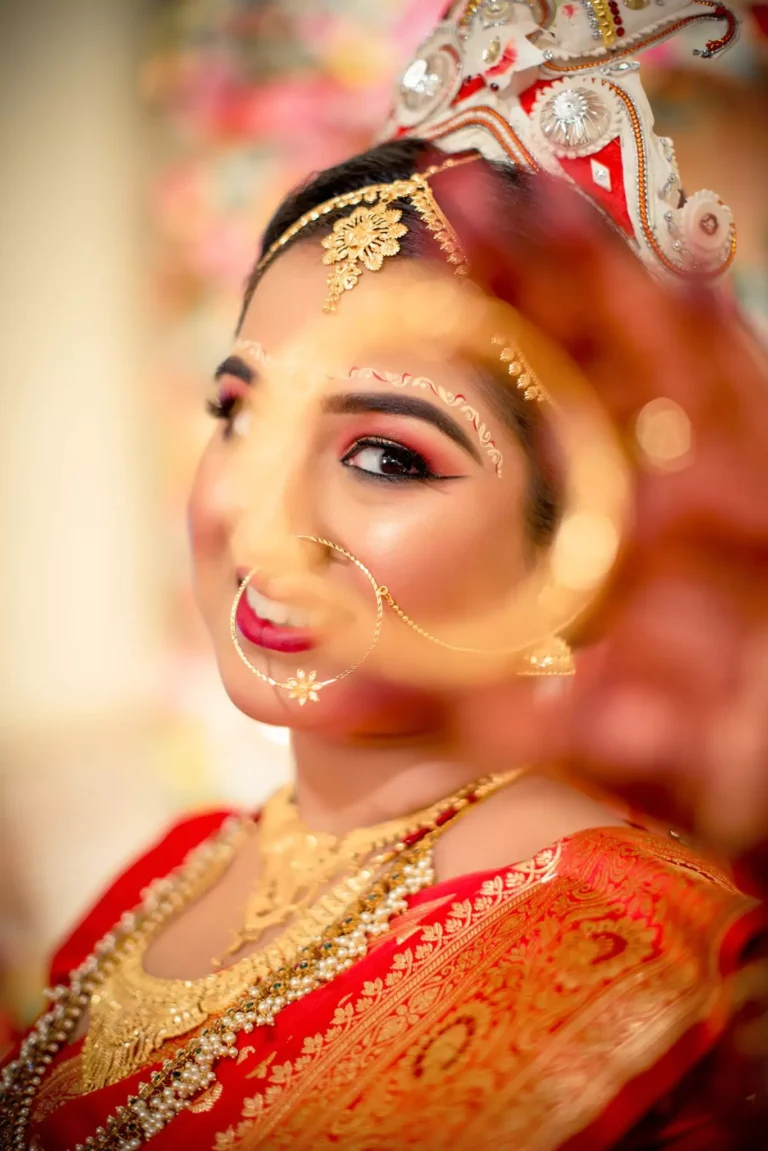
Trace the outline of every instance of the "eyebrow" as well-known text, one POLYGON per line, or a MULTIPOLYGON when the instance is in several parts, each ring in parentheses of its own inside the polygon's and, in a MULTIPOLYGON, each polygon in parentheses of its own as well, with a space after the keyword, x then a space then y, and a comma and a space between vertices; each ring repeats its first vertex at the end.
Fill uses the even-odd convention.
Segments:
POLYGON ((240 356, 230 355, 219 365, 214 374, 214 380, 218 381, 223 375, 229 375, 234 377, 251 386, 256 381, 256 372, 240 356))
POLYGON ((428 402, 415 397, 393 395, 377 393, 346 393, 329 396, 324 403, 324 409, 331 414, 350 414, 375 412, 394 415, 408 416, 432 424, 460 446, 473 460, 482 465, 482 459, 474 444, 462 427, 443 412, 428 402))

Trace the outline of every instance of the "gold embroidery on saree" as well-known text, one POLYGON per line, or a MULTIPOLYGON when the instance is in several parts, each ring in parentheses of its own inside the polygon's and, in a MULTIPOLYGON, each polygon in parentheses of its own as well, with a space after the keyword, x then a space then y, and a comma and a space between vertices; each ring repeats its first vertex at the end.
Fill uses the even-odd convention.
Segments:
MULTIPOLYGON (((253 1070, 246 1074, 247 1079, 253 1078, 262 1079, 266 1078, 268 1069, 276 1057, 276 1053, 274 1051, 253 1070)), ((242 1057, 245 1052, 254 1052, 255 1048, 249 1047, 240 1053, 242 1057)), ((242 1061, 238 1056, 238 1063, 242 1061)))
POLYGON ((244 1151, 313 1148, 333 1145, 356 1151, 369 1147, 374 1132, 377 1151, 452 1147, 458 1151, 488 1144, 516 1151, 548 1151, 590 1123, 625 1084, 661 1056, 692 1024, 725 1006, 726 989, 719 977, 719 945, 726 930, 752 904, 686 852, 638 832, 596 832, 581 851, 588 882, 557 874, 559 848, 484 884, 477 898, 454 904, 445 921, 423 926, 418 943, 395 955, 386 977, 366 983, 356 999, 339 1006, 326 1033, 307 1038, 297 1059, 264 1067, 264 1091, 244 1103, 241 1123, 216 1136, 215 1151, 244 1151), (636 863, 646 872, 633 887, 631 917, 622 887, 636 863), (673 910, 664 893, 671 881, 676 886, 673 910), (715 879, 703 899, 700 879, 715 879))
POLYGON ((187 1109, 196 1114, 207 1112, 211 1110, 222 1095, 223 1089, 221 1082, 216 1082, 201 1095, 187 1104, 187 1109))
MULTIPOLYGON (((214 1144, 216 1151, 241 1151, 259 1146, 266 1136, 270 1135, 269 1148, 283 1146, 282 1133, 274 1130, 289 1118, 293 1130, 292 1100, 289 1089, 302 1079, 302 1090, 316 1082, 327 1057, 333 1060, 338 1051, 341 1071, 350 1070, 352 1082, 358 1065, 353 1052, 342 1042, 346 1038, 354 1039, 358 1024, 362 1021, 361 1054, 360 1066, 365 1065, 370 1052, 404 1037, 440 999, 441 963, 433 964, 432 982, 415 993, 408 1007, 393 1002, 390 1014, 390 994, 399 991, 412 975, 433 956, 436 943, 457 941, 460 948, 463 934, 472 924, 476 913, 485 914, 511 894, 523 897, 528 890, 553 875, 560 850, 555 848, 540 852, 533 860, 484 883, 479 896, 473 901, 454 902, 445 925, 438 923, 423 927, 421 934, 422 943, 414 950, 410 948, 394 956, 392 965, 384 980, 380 978, 363 983, 362 996, 353 1002, 348 998, 336 1008, 331 1027, 325 1033, 306 1037, 299 1058, 275 1065, 267 1078, 265 1064, 261 1065, 267 1082, 262 1093, 245 1101, 242 1113, 243 1122, 217 1135, 214 1144), (374 1031, 365 1034, 369 1027, 375 1030, 375 1045, 371 1047, 374 1031), (262 1129, 260 1121, 265 1119, 268 1124, 262 1129)), ((459 951, 459 963, 465 964, 459 951)))
POLYGON ((369 953, 395 938, 399 946, 420 931, 423 920, 448 903, 454 897, 449 895, 419 905, 405 912, 392 922, 389 932, 377 938, 370 949, 369 953))
POLYGON ((35 1099, 35 1105, 31 1117, 31 1123, 34 1127, 52 1114, 63 1104, 80 1095, 84 1090, 82 1078, 82 1062, 80 1053, 65 1060, 55 1067, 41 1085, 35 1099))

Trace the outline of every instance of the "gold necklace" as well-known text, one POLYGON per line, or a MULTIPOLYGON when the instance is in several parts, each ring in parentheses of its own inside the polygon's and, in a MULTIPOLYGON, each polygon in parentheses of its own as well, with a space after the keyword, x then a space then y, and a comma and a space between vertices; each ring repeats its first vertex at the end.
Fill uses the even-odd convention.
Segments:
POLYGON ((429 822, 444 802, 433 804, 419 811, 372 826, 353 829, 342 837, 323 832, 310 831, 302 821, 291 788, 286 787, 272 796, 263 809, 259 824, 261 866, 257 882, 246 906, 244 926, 236 932, 226 955, 234 954, 248 943, 258 943, 266 931, 298 916, 297 923, 283 934, 284 946, 291 949, 308 941, 304 938, 308 930, 314 935, 332 921, 369 880, 379 864, 374 854, 398 842, 429 822), (321 890, 332 885, 321 897, 321 890))
MULTIPOLYGON (((172 1055, 86 1140, 91 1151, 109 1151, 129 1145, 134 1148, 151 1139, 215 1079, 214 1068, 221 1059, 238 1057, 237 1035, 260 1026, 274 1026, 276 1014, 353 965, 367 951, 368 939, 387 929, 391 919, 406 910, 408 897, 433 884, 432 846, 441 833, 475 804, 524 774, 525 768, 500 776, 490 776, 467 786, 445 800, 436 817, 385 856, 382 873, 317 942, 301 951, 294 963, 271 973, 267 981, 243 988, 240 999, 172 1055)), ((198 891, 205 877, 233 847, 233 841, 245 824, 229 820, 218 834, 195 849, 168 878, 154 881, 145 893, 143 903, 132 912, 126 912, 64 984, 46 993, 52 1005, 38 1020, 23 1042, 19 1056, 4 1067, 0 1078, 0 1149, 9 1151, 26 1146, 28 1125, 40 1083, 60 1049, 70 1041, 91 999, 119 963, 125 946, 166 922, 192 891, 198 891)))
POLYGON ((88 1008, 90 1014, 89 1025, 82 1052, 83 1083, 88 1092, 116 1082, 147 1063, 165 1042, 179 1037, 199 1026, 217 1009, 224 1010, 242 989, 241 974, 234 967, 220 973, 221 978, 216 983, 209 977, 199 980, 165 980, 153 977, 144 970, 144 958, 150 942, 173 917, 208 890, 224 873, 246 836, 249 820, 239 819, 230 823, 226 834, 220 834, 200 847, 200 855, 191 857, 174 877, 156 882, 153 902, 139 930, 134 931, 125 940, 118 960, 106 965, 102 982, 91 997, 88 1008))
MULTIPOLYGON (((388 858, 382 851, 402 849, 406 839, 420 828, 429 827, 450 800, 445 799, 421 811, 371 827, 354 829, 343 837, 310 832, 301 821, 290 787, 277 792, 265 804, 259 822, 262 871, 246 907, 246 924, 237 934, 228 954, 249 942, 257 942, 266 930, 292 920, 268 947, 231 965, 195 980, 165 979, 152 976, 144 969, 148 946, 171 917, 215 884, 229 865, 247 833, 248 821, 243 821, 237 834, 211 859, 209 869, 169 899, 166 917, 125 944, 119 961, 90 1002, 90 1026, 83 1048, 83 1080, 89 1091, 115 1083, 146 1064, 165 1043, 189 1034, 234 1004, 246 986, 264 981, 273 971, 293 962, 300 950, 314 944, 370 884, 388 858)), ((493 777, 493 784, 471 785, 482 799, 486 785, 496 790, 510 780, 512 774, 493 777)))

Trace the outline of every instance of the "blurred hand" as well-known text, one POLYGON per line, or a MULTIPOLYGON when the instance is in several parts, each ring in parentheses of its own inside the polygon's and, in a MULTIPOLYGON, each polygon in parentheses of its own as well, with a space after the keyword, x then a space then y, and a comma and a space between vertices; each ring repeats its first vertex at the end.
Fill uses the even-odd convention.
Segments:
POLYGON ((654 469, 636 452, 634 524, 603 603, 587 623, 589 644, 572 687, 532 708, 517 708, 503 689, 481 692, 460 717, 463 734, 487 761, 504 760, 505 747, 524 741, 534 761, 560 761, 655 817, 686 826, 735 854, 768 840, 768 366, 763 352, 723 293, 698 282, 662 282, 652 278, 624 241, 578 196, 554 181, 542 180, 541 193, 521 206, 502 238, 489 181, 469 165, 439 195, 470 256, 478 283, 509 303, 563 348, 587 375, 632 451, 636 416, 648 402, 663 396, 681 407, 690 419, 693 446, 687 465, 674 473, 654 469))

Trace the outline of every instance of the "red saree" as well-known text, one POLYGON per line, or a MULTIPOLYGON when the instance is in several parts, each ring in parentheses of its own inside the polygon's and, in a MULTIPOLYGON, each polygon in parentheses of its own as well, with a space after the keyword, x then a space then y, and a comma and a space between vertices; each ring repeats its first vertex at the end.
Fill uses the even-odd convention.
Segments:
MULTIPOLYGON (((238 1151, 339 1147, 347 1151, 426 1151, 492 1148, 527 1151, 673 1148, 678 1151, 768 1146, 746 1077, 750 1065, 732 1048, 737 1010, 748 997, 746 951, 764 928, 763 909, 687 849, 639 830, 612 828, 578 834, 501 873, 473 874, 438 885, 411 899, 410 908, 351 970, 280 1012, 274 1025, 240 1037, 240 1058, 219 1063, 216 1082, 151 1141, 158 1151, 185 1148, 238 1151)), ((148 1070, 87 1096, 80 1093, 80 1042, 60 1052, 38 1093, 30 1132, 34 1151, 62 1151, 84 1141, 147 1075, 148 1070)), ((218 814, 186 821, 124 874, 76 929, 55 958, 53 978, 60 982, 154 877, 164 874, 222 821, 218 814)))

